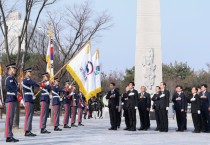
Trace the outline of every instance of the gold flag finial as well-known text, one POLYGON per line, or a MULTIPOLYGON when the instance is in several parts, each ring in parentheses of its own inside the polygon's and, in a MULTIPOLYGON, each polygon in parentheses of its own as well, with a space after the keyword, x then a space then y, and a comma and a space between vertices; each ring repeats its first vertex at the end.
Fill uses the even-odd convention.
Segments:
POLYGON ((52 29, 52 22, 49 21, 49 36, 51 39, 53 34, 52 29))

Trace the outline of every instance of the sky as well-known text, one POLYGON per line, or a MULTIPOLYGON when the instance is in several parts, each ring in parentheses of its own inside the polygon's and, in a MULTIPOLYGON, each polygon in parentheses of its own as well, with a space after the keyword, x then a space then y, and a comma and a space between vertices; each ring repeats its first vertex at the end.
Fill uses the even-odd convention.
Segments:
MULTIPOLYGON (((162 57, 163 63, 172 63, 176 61, 181 62, 187 62, 189 66, 190 66, 196 70, 204 68, 206 70, 206 64, 210 62, 210 16, 209 18, 210 10, 210 0, 161 0, 161 32, 162 30, 161 39, 162 57)), ((101 37, 96 40, 92 45, 93 50, 99 47, 100 53, 100 59, 102 66, 103 71, 108 72, 116 70, 119 71, 123 71, 127 68, 134 66, 136 42, 136 4, 137 0, 90 0, 92 8, 98 13, 107 10, 111 16, 113 25, 110 30, 100 33, 101 37)), ((64 6, 83 3, 86 0, 59 0, 52 8, 62 9, 64 6)))

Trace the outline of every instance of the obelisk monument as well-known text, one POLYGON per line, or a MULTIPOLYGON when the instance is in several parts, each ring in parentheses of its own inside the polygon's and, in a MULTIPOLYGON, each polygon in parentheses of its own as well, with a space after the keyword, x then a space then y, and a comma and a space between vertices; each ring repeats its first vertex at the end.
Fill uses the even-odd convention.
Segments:
POLYGON ((137 19, 136 42, 136 46, 135 67, 135 79, 136 89, 139 90, 141 85, 142 86, 146 86, 147 90, 147 92, 153 94, 155 91, 155 87, 161 83, 162 79, 162 68, 161 47, 161 32, 160 11, 160 0, 137 0, 137 19))

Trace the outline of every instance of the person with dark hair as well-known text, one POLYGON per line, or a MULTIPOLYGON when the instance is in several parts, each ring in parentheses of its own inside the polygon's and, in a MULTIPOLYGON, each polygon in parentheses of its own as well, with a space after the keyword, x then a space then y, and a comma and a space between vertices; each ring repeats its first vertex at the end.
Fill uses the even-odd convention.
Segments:
POLYGON ((6 117, 5 128, 5 132, 6 142, 19 142, 19 140, 14 138, 13 135, 12 131, 13 123, 15 112, 15 111, 17 104, 17 94, 20 90, 18 86, 18 83, 15 77, 14 77, 16 73, 16 63, 12 63, 12 64, 7 65, 8 76, 7 76, 5 81, 6 91, 7 92, 6 95, 5 106, 6 104, 6 117))
POLYGON ((37 135, 31 132, 32 128, 32 123, 34 111, 34 101, 35 97, 34 96, 34 90, 33 92, 34 87, 39 87, 39 84, 32 80, 31 77, 32 68, 26 68, 24 69, 25 77, 23 80, 22 84, 23 88, 23 92, 25 104, 25 121, 24 126, 25 136, 29 137, 33 137, 37 135))
POLYGON ((160 98, 160 87, 158 86, 156 86, 156 92, 153 96, 152 99, 153 103, 153 107, 152 105, 153 110, 155 110, 155 116, 157 125, 157 129, 156 127, 155 131, 159 131, 160 129, 160 121, 161 119, 159 115, 160 107, 160 100, 159 102, 160 98))
POLYGON ((59 128, 60 116, 60 109, 61 103, 60 98, 61 100, 60 96, 62 92, 63 93, 65 92, 59 85, 59 80, 58 78, 54 78, 54 85, 52 87, 52 104, 54 113, 53 116, 54 114, 53 119, 54 127, 54 131, 61 131, 63 130, 59 128))
POLYGON ((107 95, 106 98, 107 99, 109 100, 108 104, 109 110, 110 120, 111 128, 108 129, 111 130, 117 130, 117 110, 119 106, 119 93, 115 88, 115 83, 110 83, 110 90, 107 95))
MULTIPOLYGON (((122 106, 121 108, 122 104, 121 101, 122 103, 122 98, 120 93, 119 94, 119 106, 117 110, 117 127, 120 128, 121 122, 122 106)), ((119 88, 116 88, 117 91, 120 92, 120 90, 119 88)))
POLYGON ((202 84, 204 85, 201 85, 201 91, 200 95, 201 103, 201 109, 202 125, 202 132, 210 132, 210 114, 209 116, 210 108, 210 94, 207 90, 207 86, 208 87, 206 84, 202 84))
POLYGON ((198 88, 196 87, 192 87, 191 93, 192 91, 192 96, 188 98, 188 102, 191 103, 191 110, 192 118, 194 126, 194 130, 193 133, 200 133, 201 129, 201 125, 200 112, 201 114, 200 109, 200 96, 196 93, 198 92, 198 88))
POLYGON ((41 107, 40 120, 40 124, 41 134, 47 134, 52 133, 46 130, 47 117, 49 116, 49 112, 50 98, 50 93, 52 89, 49 81, 49 75, 46 71, 46 73, 42 74, 43 79, 41 83, 40 84, 41 90, 42 88, 40 100, 41 107))
POLYGON ((183 92, 182 91, 183 87, 182 89, 182 86, 178 85, 177 87, 176 85, 176 91, 173 96, 172 100, 174 104, 174 110, 176 111, 176 115, 178 130, 175 131, 179 132, 183 132, 184 130, 185 120, 184 122, 185 116, 185 96, 183 92))
POLYGON ((129 116, 128 111, 128 96, 127 92, 129 91, 129 87, 127 86, 125 90, 126 91, 122 96, 122 103, 124 112, 123 116, 125 117, 125 122, 126 128, 123 130, 129 130, 130 128, 129 116))
POLYGON ((169 102, 170 94, 168 90, 166 90, 166 83, 162 82, 160 84, 161 91, 160 100, 159 99, 160 103, 160 107, 159 105, 160 112, 159 112, 160 114, 159 115, 161 119, 160 125, 161 124, 160 132, 168 132, 168 116, 169 102))
POLYGON ((140 128, 137 130, 145 130, 145 131, 149 129, 150 127, 150 121, 149 114, 151 106, 151 101, 150 94, 146 92, 146 88, 145 86, 141 86, 140 91, 141 89, 141 93, 138 94, 138 106, 140 121, 140 128))
POLYGON ((130 124, 130 128, 129 131, 136 131, 136 110, 138 109, 137 105, 138 107, 138 91, 134 89, 135 85, 134 82, 130 82, 129 85, 129 91, 127 92, 128 96, 128 111, 130 124))

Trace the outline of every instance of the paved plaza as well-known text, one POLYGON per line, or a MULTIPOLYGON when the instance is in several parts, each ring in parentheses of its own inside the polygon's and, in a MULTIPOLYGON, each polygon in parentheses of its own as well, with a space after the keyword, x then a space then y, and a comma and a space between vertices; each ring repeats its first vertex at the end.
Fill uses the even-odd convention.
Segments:
MULTIPOLYGON (((151 121, 151 129, 148 131, 140 131, 132 132, 124 131, 123 129, 125 125, 123 119, 121 127, 118 131, 108 131, 109 125, 109 119, 90 119, 84 120, 85 127, 72 128, 70 129, 65 129, 61 132, 57 132, 53 131, 53 126, 48 125, 47 129, 53 133, 48 135, 44 135, 40 134, 39 125, 39 117, 35 115, 33 122, 33 132, 39 136, 32 138, 34 137, 24 137, 23 127, 23 123, 24 117, 21 117, 21 123, 20 125, 21 129, 14 129, 14 136, 21 141, 14 144, 23 145, 56 145, 54 144, 61 145, 200 145, 204 144, 206 145, 210 145, 209 137, 210 139, 210 134, 205 133, 195 134, 191 133, 193 129, 192 121, 189 113, 188 115, 188 131, 183 133, 179 133, 175 132, 176 126, 176 120, 171 119, 169 120, 170 124, 169 131, 168 133, 161 133, 154 131, 156 125, 155 121, 151 121)), ((9 144, 5 142, 4 135, 4 131, 5 119, 0 120, 0 145, 9 144)), ((139 128, 139 120, 137 125, 139 128)))

